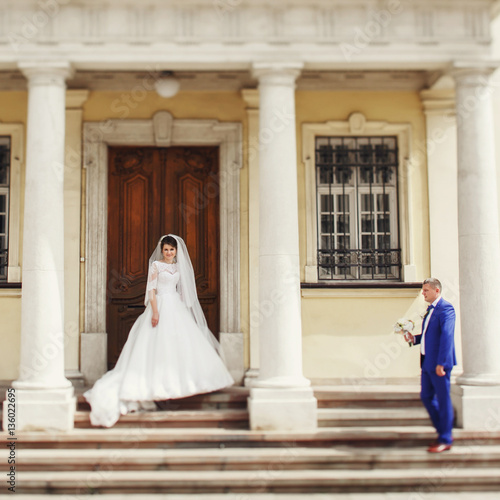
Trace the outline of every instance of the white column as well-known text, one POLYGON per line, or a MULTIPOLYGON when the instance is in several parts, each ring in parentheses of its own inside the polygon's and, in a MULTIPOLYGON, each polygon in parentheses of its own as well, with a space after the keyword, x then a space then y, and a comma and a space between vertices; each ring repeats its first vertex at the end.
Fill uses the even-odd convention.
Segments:
MULTIPOLYGON (((65 127, 65 80, 71 72, 68 64, 41 64, 33 63, 20 66, 28 81, 27 151, 23 242, 23 270, 20 373, 18 378, 12 385, 16 392, 16 430, 47 429, 67 430, 72 429, 76 404, 72 384, 64 377, 64 216, 63 187, 65 127)), ((4 408, 4 420, 7 413, 4 408)))
POLYGON ((259 80, 260 103, 259 150, 259 225, 259 294, 260 320, 259 324, 260 362, 259 377, 252 385, 249 401, 250 423, 252 429, 277 429, 281 430, 314 429, 317 425, 317 403, 308 380, 302 375, 302 344, 298 220, 296 128, 295 117, 295 81, 300 72, 301 65, 271 64, 259 64, 254 66, 254 74, 259 80))
POLYGON ((459 426, 467 427, 487 426, 493 416, 500 414, 500 335, 498 335, 500 294, 500 250, 493 122, 491 94, 492 90, 489 79, 492 70, 481 68, 468 68, 455 70, 458 150, 458 213, 460 284, 463 360, 464 373, 457 381, 457 386, 453 388, 454 402, 456 406, 459 426))

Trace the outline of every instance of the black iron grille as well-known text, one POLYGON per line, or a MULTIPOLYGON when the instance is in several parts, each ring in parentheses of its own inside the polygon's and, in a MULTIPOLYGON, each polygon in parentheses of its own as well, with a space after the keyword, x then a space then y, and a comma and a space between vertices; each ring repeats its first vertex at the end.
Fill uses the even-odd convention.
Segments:
POLYGON ((10 171, 10 137, 0 137, 0 281, 4 281, 7 280, 8 257, 8 228, 9 206, 9 193, 10 171))
POLYGON ((397 137, 316 137, 316 175, 318 222, 318 279, 323 280, 401 280, 401 251, 399 247, 398 224, 398 158, 397 137))

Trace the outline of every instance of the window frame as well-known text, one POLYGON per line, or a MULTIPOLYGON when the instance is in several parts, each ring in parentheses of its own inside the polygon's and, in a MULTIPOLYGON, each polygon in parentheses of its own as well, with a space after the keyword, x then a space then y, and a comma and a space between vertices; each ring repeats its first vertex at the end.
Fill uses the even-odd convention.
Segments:
MULTIPOLYGON (((9 185, 5 186, 0 186, 0 196, 6 195, 6 202, 5 213, 6 217, 5 224, 5 233, 0 233, 0 237, 5 234, 7 244, 6 247, 8 253, 9 245, 9 217, 10 199, 10 195, 9 197, 10 192, 9 185)), ((5 278, 0 270, 0 284, 8 282, 8 260, 5 272, 5 278)), ((0 247, 0 252, 2 251, 2 247, 0 247)), ((0 216, 2 212, 1 211, 0 216)))
POLYGON ((21 223, 21 174, 24 163, 24 125, 16 123, 0 123, 0 136, 10 136, 10 172, 9 179, 8 210, 9 215, 7 223, 8 233, 8 257, 7 280, 0 280, 0 289, 4 288, 21 287, 21 249, 20 245, 21 223))
POLYGON ((379 284, 384 287, 391 284, 412 283, 416 281, 416 269, 414 258, 413 243, 411 237, 411 220, 409 213, 411 173, 414 167, 409 160, 410 156, 411 125, 407 123, 392 123, 380 121, 367 121, 362 113, 357 112, 351 114, 346 121, 330 121, 322 123, 303 123, 302 128, 302 158, 305 169, 306 207, 306 256, 305 265, 302 270, 302 282, 307 283, 317 283, 327 286, 334 286, 341 283, 345 284, 351 283, 357 286, 364 284, 379 284), (316 138, 322 136, 391 136, 396 137, 398 146, 398 182, 397 186, 398 228, 402 267, 400 279, 392 281, 385 279, 381 280, 365 279, 322 280, 318 279, 318 263, 317 259, 318 245, 318 221, 316 171, 316 138))

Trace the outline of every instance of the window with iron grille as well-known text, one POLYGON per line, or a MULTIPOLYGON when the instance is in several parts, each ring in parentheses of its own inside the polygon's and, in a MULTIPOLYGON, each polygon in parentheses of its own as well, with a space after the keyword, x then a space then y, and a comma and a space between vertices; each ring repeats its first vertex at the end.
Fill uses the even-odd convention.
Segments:
POLYGON ((0 137, 0 281, 7 281, 8 259, 8 232, 9 210, 10 162, 10 137, 0 137))
POLYGON ((398 234, 398 155, 397 138, 392 136, 370 137, 316 137, 316 179, 318 226, 318 280, 388 280, 399 281, 401 277, 401 253, 398 234))

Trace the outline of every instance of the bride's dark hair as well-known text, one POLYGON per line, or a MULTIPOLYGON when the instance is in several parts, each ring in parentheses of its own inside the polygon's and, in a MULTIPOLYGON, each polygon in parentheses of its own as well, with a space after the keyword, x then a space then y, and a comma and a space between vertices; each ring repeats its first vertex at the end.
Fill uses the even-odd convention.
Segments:
POLYGON ((177 249, 177 241, 174 237, 167 235, 161 241, 161 250, 163 250, 164 245, 168 244, 176 249, 177 249))

